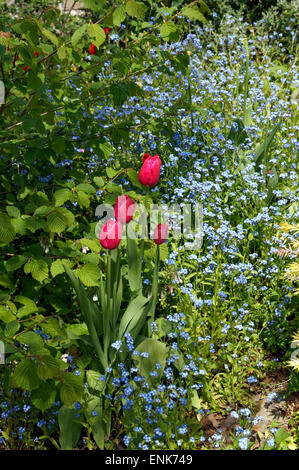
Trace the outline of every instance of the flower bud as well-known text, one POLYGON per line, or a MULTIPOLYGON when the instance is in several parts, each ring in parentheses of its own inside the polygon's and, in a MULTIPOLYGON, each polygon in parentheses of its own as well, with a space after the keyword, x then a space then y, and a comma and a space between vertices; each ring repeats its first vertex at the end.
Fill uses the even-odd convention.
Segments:
POLYGON ((117 248, 121 240, 122 232, 122 227, 121 223, 112 219, 111 219, 106 222, 102 228, 100 235, 99 240, 103 248, 111 250, 117 248))
POLYGON ((135 208, 135 203, 129 196, 125 195, 123 196, 118 196, 115 204, 114 211, 116 220, 123 224, 129 223, 134 214, 135 208))
POLYGON ((168 234, 168 225, 166 224, 158 224, 154 232, 153 238, 155 243, 158 245, 162 244, 167 240, 168 234))
POLYGON ((161 161, 158 155, 152 156, 146 153, 145 153, 143 157, 143 164, 139 173, 139 180, 143 185, 151 187, 156 185, 159 181, 160 173, 161 161))

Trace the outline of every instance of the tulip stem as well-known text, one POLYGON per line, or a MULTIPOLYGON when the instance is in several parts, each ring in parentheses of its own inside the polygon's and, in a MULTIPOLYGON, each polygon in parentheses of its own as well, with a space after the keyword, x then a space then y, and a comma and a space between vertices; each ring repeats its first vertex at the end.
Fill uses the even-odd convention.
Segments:
POLYGON ((107 359, 108 357, 108 349, 110 342, 110 334, 108 334, 109 328, 109 323, 111 320, 111 255, 110 250, 107 250, 106 279, 107 306, 107 310, 106 314, 103 312, 105 316, 105 320, 104 341, 104 352, 106 356, 107 359))
POLYGON ((159 245, 157 245, 156 248, 156 256, 154 272, 153 279, 152 287, 151 302, 150 315, 150 319, 148 325, 148 331, 149 337, 151 334, 151 325, 154 321, 155 317, 155 313, 158 294, 159 269, 160 259, 159 245))

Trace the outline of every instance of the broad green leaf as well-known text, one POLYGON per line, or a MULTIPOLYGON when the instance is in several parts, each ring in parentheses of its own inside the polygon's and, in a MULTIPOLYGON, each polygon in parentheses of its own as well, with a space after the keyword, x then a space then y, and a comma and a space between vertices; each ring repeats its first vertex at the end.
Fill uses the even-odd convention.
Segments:
POLYGON ((58 375, 60 371, 67 368, 67 365, 62 361, 56 358, 55 358, 49 354, 44 354, 40 356, 39 355, 39 360, 40 364, 38 365, 37 372, 38 377, 43 380, 48 380, 46 379, 52 378, 58 375))
POLYGON ((40 258, 35 258, 37 259, 32 259, 30 262, 30 271, 33 278, 40 282, 44 281, 48 276, 48 266, 46 262, 42 259, 40 258))
POLYGON ((161 376, 164 370, 166 362, 167 352, 167 348, 165 344, 155 339, 151 338, 146 338, 136 349, 140 354, 144 352, 148 353, 149 357, 144 357, 138 356, 136 360, 135 360, 138 364, 139 369, 141 374, 151 381, 150 372, 157 371, 159 377, 161 376), (161 368, 157 369, 156 364, 160 364, 161 368))
POLYGON ((5 337, 13 337, 19 329, 20 328, 20 324, 17 320, 13 320, 13 321, 8 322, 5 327, 4 332, 5 337))
POLYGON ((168 22, 162 25, 160 29, 160 33, 163 40, 168 41, 177 41, 179 38, 179 34, 180 36, 179 30, 175 23, 171 21, 168 21, 168 22))
POLYGON ((34 332, 32 331, 28 331, 18 335, 18 341, 21 343, 25 344, 30 347, 30 354, 34 354, 39 351, 44 349, 44 343, 41 337, 34 332))
POLYGON ((62 206, 65 202, 69 200, 72 194, 70 190, 66 188, 63 188, 56 191, 53 196, 54 202, 55 207, 62 206))
POLYGON ((5 214, 0 212, 0 244, 4 244, 6 245, 10 243, 15 237, 15 230, 12 224, 11 223, 10 218, 5 214))
POLYGON ((30 398, 34 406, 42 411, 42 412, 52 407, 55 400, 57 391, 56 390, 55 383, 52 381, 47 381, 41 383, 39 387, 33 390, 30 395, 30 398))
POLYGON ((73 47, 75 47, 77 45, 84 35, 87 29, 87 25, 83 25, 76 30, 72 36, 71 41, 73 47))
POLYGON ((67 406, 71 406, 75 401, 80 401, 83 395, 84 389, 82 378, 72 373, 66 372, 61 375, 60 384, 60 396, 63 403, 67 406))
POLYGON ((95 46, 98 47, 105 42, 106 38, 106 35, 103 29, 100 25, 96 24, 89 24, 87 28, 87 32, 88 34, 94 41, 95 46))
POLYGON ((77 196, 80 207, 87 208, 88 208, 90 204, 90 200, 88 196, 85 192, 81 191, 78 191, 77 196))
POLYGON ((13 377, 13 382, 15 386, 20 387, 26 390, 32 390, 36 388, 40 385, 40 381, 37 375, 37 367, 35 363, 30 359, 24 359, 19 363, 14 372, 13 377))
POLYGON ((117 26, 118 26, 125 20, 126 14, 126 8, 124 5, 120 5, 114 10, 113 15, 113 24, 117 26))
POLYGON ((188 6, 184 7, 181 11, 181 14, 191 20, 198 20, 202 22, 202 23, 206 23, 207 21, 206 19, 199 9, 197 5, 190 5, 192 6, 188 6))
POLYGON ((129 15, 129 16, 138 18, 139 16, 139 11, 137 3, 136 4, 135 0, 129 0, 126 4, 126 10, 129 15))
POLYGON ((16 319, 15 316, 10 309, 3 305, 0 305, 0 321, 4 321, 2 322, 7 323, 14 321, 16 319))
POLYGON ((104 389, 105 385, 105 383, 101 380, 100 379, 102 375, 98 372, 93 370, 88 370, 86 373, 86 379, 89 386, 94 389, 98 391, 102 391, 104 389))
POLYGON ((45 37, 56 46, 59 46, 59 40, 55 34, 54 34, 50 31, 44 28, 43 28, 42 32, 45 37))
POLYGON ((70 450, 74 449, 79 439, 82 426, 81 424, 75 416, 76 412, 75 408, 70 408, 66 406, 62 406, 59 410, 58 415, 58 421, 60 430, 59 439, 61 446, 63 450, 70 450))
POLYGON ((20 255, 16 255, 9 258, 9 260, 5 262, 5 267, 8 272, 11 272, 16 270, 20 268, 27 260, 28 259, 24 256, 20 255))
POLYGON ((55 210, 48 215, 47 220, 47 224, 50 231, 58 234, 64 231, 67 225, 67 222, 65 217, 62 213, 57 210, 55 210))
MULTIPOLYGON (((261 164, 263 159, 265 155, 265 150, 269 148, 274 138, 274 137, 278 130, 281 124, 279 121, 273 128, 262 144, 260 144, 256 150, 256 159, 255 163, 257 169, 260 164, 261 164)), ((263 162, 266 163, 268 162, 263 162)))
POLYGON ((98 286, 99 284, 99 280, 101 273, 100 269, 95 265, 91 263, 87 263, 82 267, 77 270, 76 273, 79 278, 84 285, 89 286, 98 286))
POLYGON ((127 174, 132 184, 137 187, 141 189, 144 189, 144 186, 140 183, 137 171, 136 171, 132 169, 128 169, 127 172, 127 174))
POLYGON ((78 185, 76 187, 78 191, 83 191, 87 193, 93 194, 97 191, 96 190, 90 183, 82 183, 78 185))

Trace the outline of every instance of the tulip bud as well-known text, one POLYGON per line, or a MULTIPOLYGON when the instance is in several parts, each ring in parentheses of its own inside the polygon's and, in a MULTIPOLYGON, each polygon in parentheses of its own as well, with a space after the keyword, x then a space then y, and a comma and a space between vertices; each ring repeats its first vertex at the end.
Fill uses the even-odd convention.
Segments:
POLYGON ((168 234, 168 225, 166 224, 158 224, 154 232, 153 238, 155 243, 158 245, 162 244, 167 240, 168 234))
POLYGON ((35 51, 34 54, 37 59, 39 57, 39 53, 35 51))
POLYGON ((111 30, 111 28, 103 28, 105 34, 108 35, 109 35, 109 34, 111 30))
POLYGON ((141 184, 151 187, 156 185, 159 181, 160 173, 161 161, 158 155, 152 156, 146 153, 145 153, 143 157, 143 164, 139 173, 139 180, 141 184))
POLYGON ((118 196, 115 204, 114 211, 116 220, 123 224, 129 223, 134 214, 135 208, 135 203, 129 196, 125 195, 123 196, 118 196))
POLYGON ((121 223, 112 219, 109 219, 104 225, 101 231, 100 235, 99 240, 103 248, 111 250, 117 248, 121 240, 122 232, 122 227, 121 223))
POLYGON ((96 46, 93 44, 91 44, 89 51, 89 52, 91 55, 95 55, 97 51, 96 46))

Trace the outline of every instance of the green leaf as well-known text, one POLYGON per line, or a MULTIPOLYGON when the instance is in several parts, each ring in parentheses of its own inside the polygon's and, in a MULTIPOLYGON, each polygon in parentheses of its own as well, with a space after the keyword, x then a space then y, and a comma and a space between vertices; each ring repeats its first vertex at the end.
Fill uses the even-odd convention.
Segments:
POLYGON ((99 11, 102 6, 103 4, 104 3, 98 0, 82 0, 82 1, 86 7, 94 11, 99 11))
POLYGON ((102 391, 104 389, 105 385, 106 384, 102 381, 100 379, 102 375, 98 372, 93 370, 88 370, 86 373, 86 377, 88 385, 93 389, 98 391, 102 391))
POLYGON ((95 265, 91 263, 87 263, 82 267, 77 270, 76 273, 79 278, 84 285, 89 286, 98 286, 99 284, 99 279, 101 275, 101 272, 99 268, 95 265))
POLYGON ((162 25, 160 29, 160 33, 163 40, 168 41, 177 41, 179 38, 179 34, 180 36, 179 30, 175 23, 171 21, 168 21, 168 22, 162 25))
POLYGON ((206 19, 199 9, 197 5, 193 5, 191 6, 187 6, 182 9, 181 12, 182 15, 190 19, 191 20, 198 20, 202 22, 202 23, 206 23, 207 21, 206 19))
POLYGON ((14 314, 12 313, 10 309, 5 306, 1 305, 0 306, 0 320, 4 322, 4 323, 8 323, 13 321, 16 319, 14 314))
POLYGON ((47 220, 47 224, 50 231, 58 234, 64 231, 67 225, 67 222, 65 217, 62 213, 57 210, 55 210, 48 215, 47 220))
POLYGON ((34 332, 32 331, 28 331, 18 335, 18 341, 21 343, 25 344, 30 347, 30 354, 34 354, 39 351, 44 349, 44 343, 41 337, 34 332))
POLYGON ((92 240, 85 238, 81 238, 83 239, 80 239, 81 246, 85 246, 92 250, 93 251, 98 253, 101 249, 102 249, 100 244, 98 240, 92 240))
POLYGON ((55 207, 62 206, 65 202, 69 200, 72 194, 72 193, 69 189, 65 188, 63 188, 56 191, 53 196, 54 202, 55 207))
POLYGON ((255 162, 256 166, 256 170, 261 163, 266 153, 266 149, 270 149, 269 148, 273 140, 275 135, 279 128, 281 124, 279 121, 273 128, 262 144, 260 144, 256 150, 256 160, 255 162))
POLYGON ((137 171, 136 171, 132 169, 128 169, 127 172, 126 172, 132 184, 140 189, 144 189, 144 186, 140 183, 137 171))
POLYGON ((106 38, 106 35, 103 29, 100 25, 96 24, 89 24, 87 28, 87 32, 89 36, 93 39, 96 46, 97 47, 98 47, 105 42, 106 38))
POLYGON ((15 230, 10 221, 10 218, 5 214, 0 212, 0 244, 2 243, 6 245, 10 243, 15 237, 15 230))
POLYGON ((30 260, 30 271, 32 275, 33 278, 40 282, 44 281, 48 276, 48 266, 46 262, 42 259, 38 258, 30 260))
POLYGON ((8 272, 11 272, 16 270, 20 268, 27 260, 28 259, 24 256, 20 255, 14 255, 16 256, 12 256, 9 260, 5 262, 5 267, 8 272))
POLYGON ((117 26, 118 26, 125 20, 126 14, 126 8, 124 5, 120 5, 114 10, 113 15, 113 24, 117 26))
POLYGON ((65 272, 64 267, 61 260, 60 259, 56 259, 52 264, 50 268, 50 271, 53 278, 56 276, 65 272))
POLYGON ((4 331, 5 338, 6 337, 13 337, 17 331, 18 331, 20 327, 20 323, 16 320, 13 320, 6 324, 4 331))
POLYGON ((130 332, 134 328, 141 318, 146 318, 149 299, 143 296, 139 296, 131 301, 123 315, 120 323, 118 337, 120 341, 126 332, 130 332))
POLYGON ((82 183, 78 185, 76 187, 78 191, 83 191, 87 193, 93 194, 97 191, 96 190, 91 184, 87 183, 82 183))
POLYGON ((70 408, 66 406, 62 406, 58 413, 58 421, 60 429, 59 441, 63 450, 72 450, 76 445, 79 439, 82 426, 81 424, 75 416, 76 411, 74 408, 70 408))
POLYGON ((36 388, 40 385, 40 381, 37 375, 37 368, 34 362, 30 359, 24 359, 19 363, 14 372, 12 379, 15 386, 20 387, 27 390, 32 390, 36 388))
POLYGON ((80 207, 84 208, 84 207, 88 208, 90 204, 90 201, 88 196, 85 192, 81 191, 78 191, 77 196, 80 207))
POLYGON ((138 6, 135 0, 129 0, 126 4, 126 10, 129 15, 129 16, 138 18, 140 16, 138 6))
POLYGON ((56 389, 55 385, 53 381, 48 381, 46 382, 42 382, 39 387, 33 390, 30 395, 30 398, 34 406, 39 409, 43 412, 48 409, 52 407, 56 397, 56 389))
POLYGON ((62 361, 56 358, 55 358, 49 354, 44 354, 39 357, 40 365, 38 365, 37 372, 38 377, 42 380, 46 380, 53 377, 57 376, 60 371, 67 368, 67 365, 62 361))
POLYGON ((8 214, 10 217, 19 218, 21 215, 20 211, 17 207, 11 206, 6 206, 6 210, 8 214))
POLYGON ((101 177, 94 177, 93 180, 98 187, 100 188, 104 186, 105 184, 105 182, 103 178, 101 177))
POLYGON ((59 46, 59 41, 57 37, 51 32, 50 31, 43 28, 42 30, 42 34, 56 46, 59 46))
POLYGON ((77 45, 84 35, 87 29, 87 25, 83 25, 76 30, 72 36, 71 41, 73 47, 75 47, 77 45))
POLYGON ((166 362, 167 353, 167 349, 165 344, 155 339, 152 338, 148 338, 142 341, 142 342, 136 349, 140 354, 144 352, 149 354, 148 358, 140 357, 142 356, 137 357, 136 361, 141 374, 144 375, 149 381, 153 380, 149 373, 156 370, 159 378, 161 376, 164 370, 166 362), (157 370, 156 364, 160 364, 161 368, 157 370))
POLYGON ((95 439, 96 443, 101 450, 105 449, 104 448, 105 430, 108 438, 109 436, 109 432, 107 432, 107 427, 109 430, 109 424, 111 424, 106 422, 111 418, 110 413, 105 410, 105 413, 103 413, 103 406, 102 397, 94 397, 88 401, 87 409, 88 411, 88 421, 91 425, 92 433, 94 439, 95 439), (92 411, 93 412, 97 411, 96 417, 92 415, 92 411))
POLYGON ((67 372, 61 375, 60 392, 60 396, 62 401, 65 405, 70 406, 76 401, 80 401, 83 395, 84 389, 82 378, 72 373, 67 372))

